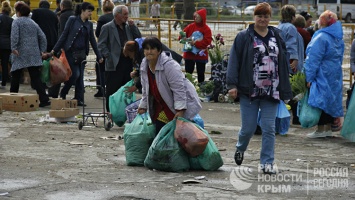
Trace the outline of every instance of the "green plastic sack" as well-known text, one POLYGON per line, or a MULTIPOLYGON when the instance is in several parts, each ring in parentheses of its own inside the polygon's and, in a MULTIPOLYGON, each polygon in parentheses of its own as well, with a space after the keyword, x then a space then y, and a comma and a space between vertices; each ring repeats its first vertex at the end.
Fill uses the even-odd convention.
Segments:
POLYGON ((41 71, 41 81, 47 85, 51 84, 50 83, 50 59, 52 58, 50 58, 46 60, 43 60, 43 63, 41 71))
POLYGON ((142 115, 137 115, 133 121, 130 124, 126 124, 123 135, 124 139, 125 149, 126 160, 126 164, 130 166, 143 166, 145 158, 152 143, 155 137, 155 125, 153 124, 149 114, 146 113, 142 115))
POLYGON ((178 142, 174 137, 174 133, 176 125, 176 118, 165 125, 158 133, 149 149, 147 156, 144 161, 144 165, 148 168, 163 171, 176 172, 187 171, 190 167, 187 153, 181 148, 178 142))
POLYGON ((132 79, 131 81, 127 82, 124 86, 120 87, 118 91, 117 91, 109 97, 109 106, 110 112, 112 116, 112 120, 117 126, 122 127, 126 121, 127 119, 125 112, 125 109, 127 105, 135 101, 136 97, 134 93, 125 93, 126 87, 130 87, 134 85, 134 80, 132 79))
POLYGON ((223 165, 223 161, 221 156, 217 147, 210 136, 209 135, 207 131, 203 129, 205 134, 208 136, 209 140, 208 144, 207 144, 206 148, 202 154, 196 157, 189 157, 190 169, 197 170, 201 170, 214 171, 216 170, 223 165))
POLYGON ((352 95, 348 107, 344 120, 342 129, 340 134, 345 138, 351 141, 351 142, 355 142, 355 125, 354 121, 355 117, 355 95, 352 95))
POLYGON ((309 92, 310 91, 306 91, 306 92, 303 99, 299 102, 299 120, 303 128, 309 128, 317 125, 319 121, 322 111, 321 109, 314 107, 313 107, 308 104, 309 92))

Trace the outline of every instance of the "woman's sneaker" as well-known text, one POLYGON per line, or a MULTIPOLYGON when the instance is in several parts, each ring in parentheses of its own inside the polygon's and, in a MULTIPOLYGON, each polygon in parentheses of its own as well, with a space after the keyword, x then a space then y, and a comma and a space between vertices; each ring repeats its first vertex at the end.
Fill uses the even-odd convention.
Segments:
POLYGON ((322 131, 322 132, 315 131, 309 134, 307 134, 307 137, 310 138, 318 138, 331 137, 332 135, 332 131, 330 130, 326 131, 322 131))
POLYGON ((237 149, 234 156, 235 161, 237 165, 241 165, 243 161, 244 155, 244 153, 239 151, 237 150, 239 149, 237 149))

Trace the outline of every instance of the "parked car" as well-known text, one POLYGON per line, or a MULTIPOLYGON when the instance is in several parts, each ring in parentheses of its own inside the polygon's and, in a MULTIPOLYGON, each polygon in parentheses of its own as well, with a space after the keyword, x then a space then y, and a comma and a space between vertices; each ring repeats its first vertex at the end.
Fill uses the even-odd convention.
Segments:
POLYGON ((223 14, 236 15, 241 15, 241 9, 236 7, 237 6, 230 6, 232 5, 225 7, 220 7, 219 9, 219 13, 223 14))
POLYGON ((256 6, 257 5, 252 5, 247 7, 243 10, 243 14, 246 15, 253 15, 254 14, 254 10, 256 6))

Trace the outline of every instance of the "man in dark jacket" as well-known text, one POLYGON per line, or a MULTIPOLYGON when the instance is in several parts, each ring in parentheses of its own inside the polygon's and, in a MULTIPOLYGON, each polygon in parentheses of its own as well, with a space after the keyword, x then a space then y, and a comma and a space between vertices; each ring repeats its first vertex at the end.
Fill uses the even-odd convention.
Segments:
POLYGON ((60 4, 61 10, 60 16, 59 19, 59 36, 60 36, 64 29, 67 21, 70 16, 74 15, 72 0, 62 0, 60 4))
POLYGON ((47 39, 47 52, 51 51, 56 43, 58 39, 58 19, 55 13, 49 9, 50 5, 48 1, 46 0, 41 0, 39 4, 39 8, 32 11, 32 20, 36 22, 44 33, 47 39))

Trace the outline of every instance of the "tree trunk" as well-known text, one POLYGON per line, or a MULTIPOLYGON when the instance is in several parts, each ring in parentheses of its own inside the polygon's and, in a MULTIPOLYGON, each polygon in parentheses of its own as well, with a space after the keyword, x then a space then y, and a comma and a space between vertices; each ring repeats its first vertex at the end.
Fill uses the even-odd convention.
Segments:
MULTIPOLYGON (((184 20, 193 20, 193 15, 195 11, 195 5, 194 0, 184 0, 184 20)), ((184 22, 183 24, 183 28, 184 27, 188 24, 192 22, 184 22)))

